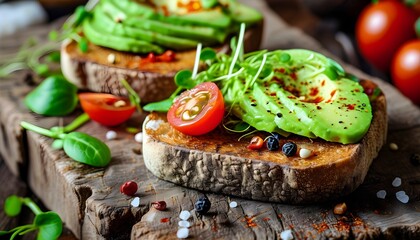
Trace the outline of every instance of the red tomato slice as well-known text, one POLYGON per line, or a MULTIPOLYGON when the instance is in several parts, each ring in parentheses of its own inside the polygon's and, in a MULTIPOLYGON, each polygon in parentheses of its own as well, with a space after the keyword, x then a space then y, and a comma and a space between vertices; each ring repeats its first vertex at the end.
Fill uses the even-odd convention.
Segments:
POLYGON ((179 96, 168 111, 167 116, 168 121, 174 128, 183 133, 189 135, 201 135, 209 132, 216 128, 220 123, 222 121, 224 113, 224 101, 223 96, 217 85, 211 82, 206 82, 198 85, 192 89, 184 92, 179 96))
POLYGON ((82 107, 84 111, 88 114, 91 119, 103 125, 108 126, 115 126, 120 124, 124 122, 129 119, 136 109, 136 107, 130 103, 128 99, 116 96, 111 94, 97 93, 81 93, 78 95, 82 107))

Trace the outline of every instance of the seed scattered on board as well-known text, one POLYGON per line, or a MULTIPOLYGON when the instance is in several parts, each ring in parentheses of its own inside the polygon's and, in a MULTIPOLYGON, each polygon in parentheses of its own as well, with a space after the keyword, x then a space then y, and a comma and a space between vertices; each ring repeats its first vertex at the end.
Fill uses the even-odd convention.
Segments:
POLYGON ((191 224, 189 224, 191 223, 185 220, 182 220, 178 222, 178 226, 181 227, 186 228, 190 227, 191 224))
POLYGON ((391 143, 390 142, 389 147, 392 151, 397 151, 398 149, 398 145, 395 143, 391 143))
POLYGON ((113 140, 117 138, 117 133, 115 131, 111 130, 109 131, 107 131, 106 134, 106 139, 109 140, 113 140))
POLYGON ((307 158, 311 156, 312 152, 312 151, 308 149, 302 148, 301 150, 300 148, 299 155, 301 158, 307 158))
POLYGON ((293 239, 293 235, 291 230, 289 229, 287 230, 285 230, 281 232, 280 237, 283 240, 291 240, 293 239))
POLYGON ((135 197, 131 202, 131 206, 134 207, 139 207, 140 205, 140 198, 139 197, 135 197))
POLYGON ((402 183, 401 178, 397 177, 393 180, 392 185, 393 187, 397 187, 401 186, 401 181, 402 183))
POLYGON ((143 134, 144 133, 141 132, 137 133, 134 137, 135 141, 141 143, 143 142, 143 134))
POLYGON ((111 54, 108 55, 107 58, 108 63, 112 64, 116 63, 116 55, 111 53, 111 54))
POLYGON ((385 199, 385 198, 387 194, 388 193, 384 190, 381 190, 376 193, 377 198, 381 199, 385 199))

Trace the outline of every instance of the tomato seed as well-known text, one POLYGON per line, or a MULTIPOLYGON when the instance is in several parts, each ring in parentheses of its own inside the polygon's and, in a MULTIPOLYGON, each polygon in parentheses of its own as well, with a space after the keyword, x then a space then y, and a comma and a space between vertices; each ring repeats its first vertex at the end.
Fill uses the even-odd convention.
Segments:
POLYGON ((154 208, 160 211, 164 211, 165 210, 167 206, 165 201, 155 201, 157 202, 153 202, 151 203, 154 208))

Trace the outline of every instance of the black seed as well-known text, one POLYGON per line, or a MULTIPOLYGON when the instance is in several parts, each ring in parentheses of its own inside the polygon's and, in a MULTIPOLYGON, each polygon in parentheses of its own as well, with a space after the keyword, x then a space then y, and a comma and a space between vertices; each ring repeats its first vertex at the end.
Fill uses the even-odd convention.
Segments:
POLYGON ((361 105, 364 107, 367 105, 364 103, 361 105))
POLYGON ((271 113, 271 110, 267 109, 266 111, 269 113, 271 113))
POLYGON ((258 105, 255 103, 251 103, 251 107, 252 106, 254 107, 258 105))
POLYGON ((410 158, 410 162, 415 166, 419 166, 420 164, 420 154, 415 153, 411 155, 410 158))
POLYGON ((205 196, 201 196, 196 202, 195 205, 195 209, 197 213, 202 215, 207 213, 210 210, 211 204, 210 200, 205 196))
POLYGON ((291 142, 287 142, 283 145, 282 150, 282 151, 286 156, 290 157, 296 154, 297 150, 297 145, 295 143, 291 142))
POLYGON ((344 121, 339 121, 340 124, 344 123, 342 122, 344 121))
POLYGON ((279 149, 279 143, 278 139, 277 139, 273 136, 269 136, 266 141, 266 143, 267 149, 271 151, 275 151, 279 149))
POLYGON ((280 118, 283 116, 281 113, 277 113, 276 115, 279 119, 280 118))

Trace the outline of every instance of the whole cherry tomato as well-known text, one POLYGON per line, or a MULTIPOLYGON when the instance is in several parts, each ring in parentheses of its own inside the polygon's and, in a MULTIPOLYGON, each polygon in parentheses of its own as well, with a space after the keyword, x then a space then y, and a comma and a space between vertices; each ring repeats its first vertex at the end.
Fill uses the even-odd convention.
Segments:
POLYGON ((132 105, 128 99, 116 96, 111 94, 99 93, 81 93, 78 95, 82 107, 84 111, 88 114, 91 119, 105 126, 115 126, 120 124, 124 122, 129 119, 136 109, 135 105, 132 105))
POLYGON ((391 69, 391 73, 392 79, 395 85, 401 92, 415 103, 415 104, 420 105, 420 39, 416 39, 418 40, 413 40, 406 43, 398 50, 393 60, 391 69))
POLYGON ((183 133, 189 135, 201 135, 210 132, 218 126, 222 120, 224 115, 224 101, 223 96, 217 85, 211 82, 204 82, 189 90, 183 92, 176 100, 168 111, 167 116, 168 121, 174 128, 183 133))
POLYGON ((368 5, 361 13, 356 24, 356 40, 361 53, 369 62, 379 69, 384 71, 388 71, 394 54, 401 45, 408 40, 415 38, 415 34, 414 25, 418 15, 415 11, 407 7, 402 3, 398 1, 381 1, 379 2, 368 5))

